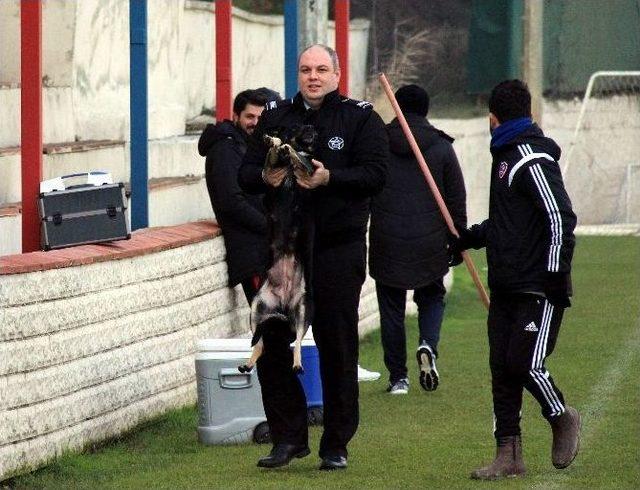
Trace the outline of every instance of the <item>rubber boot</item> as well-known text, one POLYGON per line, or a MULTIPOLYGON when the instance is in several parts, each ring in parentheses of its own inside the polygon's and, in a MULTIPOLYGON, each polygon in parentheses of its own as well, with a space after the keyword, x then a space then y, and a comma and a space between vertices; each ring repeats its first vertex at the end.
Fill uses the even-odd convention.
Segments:
POLYGON ((508 436, 497 439, 497 447, 496 456, 494 460, 490 465, 474 470, 471 474, 471 479, 488 480, 495 480, 510 477, 524 476, 526 470, 522 455, 522 448, 520 435, 517 436, 508 436))
POLYGON ((555 468, 562 469, 568 467, 574 460, 578 452, 580 439, 581 419, 580 415, 576 409, 567 405, 563 414, 550 420, 553 435, 552 450, 552 462, 555 468))

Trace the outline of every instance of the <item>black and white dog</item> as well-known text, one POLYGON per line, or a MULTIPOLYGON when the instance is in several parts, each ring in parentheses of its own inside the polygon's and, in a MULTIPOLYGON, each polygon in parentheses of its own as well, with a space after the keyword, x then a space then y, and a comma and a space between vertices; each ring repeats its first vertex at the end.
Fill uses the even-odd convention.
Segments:
POLYGON ((294 128, 289 138, 264 135, 264 141, 269 148, 265 163, 265 169, 287 168, 287 172, 280 186, 270 188, 265 197, 272 261, 265 280, 251 304, 252 355, 247 363, 239 367, 240 372, 250 372, 264 350, 263 333, 268 329, 283 328, 288 329, 286 336, 291 340, 295 339, 293 355, 293 371, 302 372, 301 342, 310 325, 312 316, 311 271, 313 228, 308 192, 297 185, 294 170, 302 170, 310 175, 315 171, 310 158, 318 135, 312 126, 305 125, 294 128))

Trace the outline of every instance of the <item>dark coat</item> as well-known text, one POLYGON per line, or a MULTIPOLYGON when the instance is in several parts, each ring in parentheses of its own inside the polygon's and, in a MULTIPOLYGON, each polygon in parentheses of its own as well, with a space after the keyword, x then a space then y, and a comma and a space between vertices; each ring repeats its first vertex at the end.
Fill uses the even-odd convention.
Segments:
POLYGON ((267 149, 262 140, 264 134, 285 133, 300 124, 312 124, 319 134, 313 156, 331 170, 328 186, 315 189, 311 192, 311 204, 314 213, 315 245, 321 247, 365 240, 370 204, 370 197, 380 191, 384 185, 388 155, 388 143, 383 121, 369 103, 342 97, 337 90, 326 95, 319 110, 306 110, 300 92, 293 98, 274 103, 265 109, 249 142, 249 147, 239 174, 239 183, 245 191, 255 193, 264 192, 268 189, 261 176, 267 149))
MULTIPOLYGON (((434 198, 398 121, 394 119, 387 127, 391 153, 386 184, 381 194, 375 197, 372 202, 369 264, 371 277, 382 284, 403 289, 414 289, 427 285, 444 276, 448 272, 447 227, 434 198)), ((451 144, 454 139, 430 125, 426 119, 414 114, 407 114, 407 121, 456 225, 460 227, 466 227, 466 195, 463 177, 456 155, 451 144)))
POLYGON ((267 224, 261 195, 250 195, 243 192, 238 185, 238 172, 247 147, 245 134, 230 121, 226 120, 214 125, 207 125, 200 138, 198 148, 200 154, 206 156, 205 173, 207 186, 213 209, 222 231, 226 249, 226 258, 228 269, 229 286, 232 287, 256 274, 262 275, 266 270, 268 258, 267 224))

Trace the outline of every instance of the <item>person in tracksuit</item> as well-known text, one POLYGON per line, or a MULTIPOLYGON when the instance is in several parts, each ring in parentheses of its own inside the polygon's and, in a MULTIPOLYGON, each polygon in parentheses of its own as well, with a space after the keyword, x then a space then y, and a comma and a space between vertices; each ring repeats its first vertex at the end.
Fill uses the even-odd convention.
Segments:
MULTIPOLYGON (((291 99, 268 104, 249 142, 248 149, 239 171, 239 185, 248 193, 263 193, 282 184, 286 169, 263 170, 267 151, 262 135, 276 133, 285 139, 298 125, 313 125, 318 134, 313 156, 315 170, 311 176, 296 172, 296 183, 310 193, 314 234, 311 268, 311 283, 314 311, 312 319, 313 334, 319 352, 323 394, 324 429, 320 444, 321 470, 345 469, 347 465, 347 444, 355 433, 359 422, 357 365, 358 359, 358 305, 366 267, 366 233, 371 197, 382 190, 385 182, 388 156, 388 141, 383 121, 368 102, 353 100, 338 94, 340 70, 335 50, 323 45, 314 45, 304 50, 299 57, 298 68, 299 93, 291 99)), ((257 365, 266 417, 270 427, 273 445, 271 453, 258 461, 258 466, 272 468, 287 465, 292 459, 309 455, 306 400, 300 381, 292 370, 291 338, 271 332, 263 337, 264 352, 257 365)))
POLYGON ((552 461, 555 468, 566 468, 578 453, 580 425, 580 416, 576 409, 566 404, 564 396, 545 366, 545 360, 554 350, 564 311, 570 305, 571 287, 570 270, 575 241, 574 232, 576 220, 559 168, 560 148, 531 120, 531 98, 526 84, 519 80, 508 80, 496 85, 489 99, 492 162, 489 212, 489 219, 468 229, 460 229, 460 238, 451 249, 486 248, 491 299, 488 320, 488 328, 497 456, 491 464, 472 472, 473 479, 494 479, 525 474, 519 423, 524 387, 536 398, 553 431, 552 461))

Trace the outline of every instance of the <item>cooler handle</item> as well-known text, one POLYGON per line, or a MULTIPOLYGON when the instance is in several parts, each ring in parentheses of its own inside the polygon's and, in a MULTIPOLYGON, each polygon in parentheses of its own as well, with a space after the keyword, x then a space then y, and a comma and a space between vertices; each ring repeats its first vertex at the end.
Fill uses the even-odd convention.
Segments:
POLYGON ((252 387, 252 373, 240 373, 237 368, 222 368, 219 372, 219 381, 222 388, 233 389, 244 389, 252 387))

